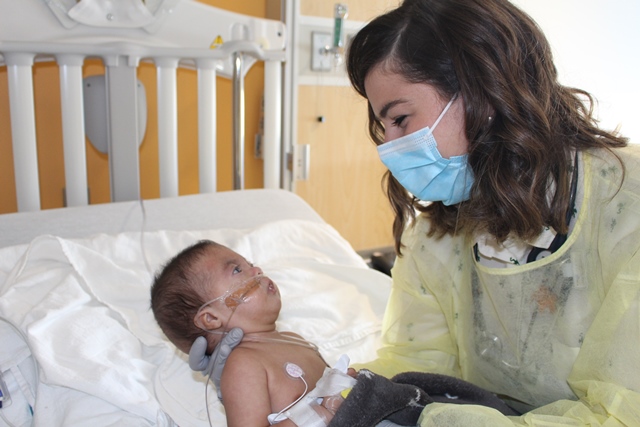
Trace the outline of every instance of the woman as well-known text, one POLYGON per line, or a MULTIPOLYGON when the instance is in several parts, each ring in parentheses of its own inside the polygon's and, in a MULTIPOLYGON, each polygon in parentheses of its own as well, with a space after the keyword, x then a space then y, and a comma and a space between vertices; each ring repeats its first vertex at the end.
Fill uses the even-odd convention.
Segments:
POLYGON ((369 132, 388 171, 386 179, 388 197, 396 214, 393 228, 398 256, 393 272, 394 283, 385 318, 383 343, 378 359, 365 367, 387 376, 406 371, 428 371, 457 376, 499 394, 525 415, 507 418, 490 409, 473 406, 434 404, 425 407, 420 425, 603 425, 640 425, 640 153, 620 135, 600 129, 592 113, 592 97, 585 91, 561 86, 547 40, 531 18, 506 0, 406 0, 396 9, 373 20, 355 36, 349 48, 347 66, 353 87, 369 101, 369 132))

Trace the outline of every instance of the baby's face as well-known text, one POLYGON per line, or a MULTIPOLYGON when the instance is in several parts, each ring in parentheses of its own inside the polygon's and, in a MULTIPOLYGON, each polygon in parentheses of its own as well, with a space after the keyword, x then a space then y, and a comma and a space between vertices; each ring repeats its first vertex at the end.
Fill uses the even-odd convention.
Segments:
POLYGON ((280 296, 278 288, 268 277, 264 276, 262 270, 249 262, 243 257, 227 247, 219 246, 210 249, 200 268, 206 268, 211 278, 208 288, 204 290, 206 301, 212 301, 208 305, 219 312, 220 318, 224 319, 224 326, 228 329, 235 327, 240 327, 247 333, 256 328, 261 329, 265 326, 275 322, 279 314, 281 306, 280 296))

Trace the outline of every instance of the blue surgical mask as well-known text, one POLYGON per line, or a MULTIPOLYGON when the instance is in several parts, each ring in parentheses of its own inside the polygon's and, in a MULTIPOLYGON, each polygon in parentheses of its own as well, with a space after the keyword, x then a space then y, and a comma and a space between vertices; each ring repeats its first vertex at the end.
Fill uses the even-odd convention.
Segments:
POLYGON ((424 201, 441 201, 446 205, 453 205, 469 199, 471 187, 474 180, 472 171, 468 164, 467 155, 454 156, 448 159, 443 158, 437 148, 437 144, 433 134, 434 129, 455 100, 455 95, 449 102, 431 128, 427 127, 410 134, 383 144, 377 147, 378 153, 381 160, 400 184, 417 198, 424 201))

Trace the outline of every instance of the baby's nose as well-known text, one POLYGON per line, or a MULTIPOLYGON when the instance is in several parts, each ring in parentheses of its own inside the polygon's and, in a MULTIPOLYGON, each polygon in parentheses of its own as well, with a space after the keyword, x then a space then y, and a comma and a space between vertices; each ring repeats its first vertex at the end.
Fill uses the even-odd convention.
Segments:
POLYGON ((263 272, 261 268, 257 266, 253 266, 251 271, 252 275, 252 276, 263 275, 263 272))

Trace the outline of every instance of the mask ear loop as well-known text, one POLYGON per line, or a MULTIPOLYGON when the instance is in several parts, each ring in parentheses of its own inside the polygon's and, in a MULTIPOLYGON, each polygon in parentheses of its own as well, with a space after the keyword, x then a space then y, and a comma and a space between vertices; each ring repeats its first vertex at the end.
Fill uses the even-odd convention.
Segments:
POLYGON ((433 132, 439 123, 451 106, 458 96, 458 93, 457 93, 453 95, 453 96, 449 101, 434 123, 431 127, 431 132, 433 132))

